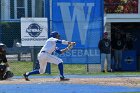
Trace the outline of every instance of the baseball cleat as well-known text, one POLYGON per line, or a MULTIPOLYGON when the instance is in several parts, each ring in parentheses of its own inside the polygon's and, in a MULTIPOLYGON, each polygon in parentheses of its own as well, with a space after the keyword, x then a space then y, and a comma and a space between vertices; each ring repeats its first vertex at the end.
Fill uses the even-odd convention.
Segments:
POLYGON ((30 81, 27 75, 25 74, 27 73, 23 74, 24 78, 26 81, 30 81))
POLYGON ((69 81, 70 79, 64 77, 60 77, 60 81, 69 81))

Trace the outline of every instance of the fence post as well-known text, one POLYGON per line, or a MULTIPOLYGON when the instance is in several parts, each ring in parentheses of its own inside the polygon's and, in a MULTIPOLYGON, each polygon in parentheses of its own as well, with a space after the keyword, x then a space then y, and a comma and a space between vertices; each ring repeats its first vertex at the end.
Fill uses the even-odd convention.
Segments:
POLYGON ((37 48, 34 46, 33 45, 32 51, 33 55, 32 53, 33 63, 33 68, 34 70, 37 66, 36 62, 37 60, 37 48))
MULTIPOLYGON (((51 1, 52 0, 45 0, 45 6, 44 4, 45 7, 44 8, 45 12, 44 10, 45 14, 44 12, 45 15, 44 16, 48 18, 48 39, 50 36, 50 20, 51 22, 50 18, 50 14, 51 10, 50 12, 51 7, 50 9, 51 5, 50 7, 51 1)), ((51 74, 51 65, 52 64, 48 63, 47 62, 46 73, 51 74)))
POLYGON ((18 52, 18 61, 21 61, 21 54, 22 53, 18 52))

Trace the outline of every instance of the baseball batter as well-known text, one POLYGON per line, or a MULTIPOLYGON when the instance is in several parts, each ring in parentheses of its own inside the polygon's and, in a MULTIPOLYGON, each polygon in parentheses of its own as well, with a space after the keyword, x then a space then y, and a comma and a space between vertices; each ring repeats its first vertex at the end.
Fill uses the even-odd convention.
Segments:
POLYGON ((42 48, 38 54, 38 59, 40 67, 40 69, 38 70, 34 70, 30 72, 27 72, 24 74, 23 75, 26 81, 30 81, 29 80, 28 76, 35 74, 41 74, 45 73, 47 63, 50 62, 48 63, 53 63, 58 65, 58 67, 60 74, 60 81, 68 81, 69 79, 64 77, 63 70, 63 63, 62 59, 61 59, 56 56, 52 55, 52 54, 54 51, 60 54, 61 54, 71 49, 72 49, 75 44, 75 42, 71 42, 64 40, 60 40, 60 36, 58 32, 54 31, 52 32, 51 33, 51 37, 47 40, 42 48), (65 48, 60 50, 57 46, 56 48, 56 45, 58 43, 63 44, 65 45, 69 45, 65 48))

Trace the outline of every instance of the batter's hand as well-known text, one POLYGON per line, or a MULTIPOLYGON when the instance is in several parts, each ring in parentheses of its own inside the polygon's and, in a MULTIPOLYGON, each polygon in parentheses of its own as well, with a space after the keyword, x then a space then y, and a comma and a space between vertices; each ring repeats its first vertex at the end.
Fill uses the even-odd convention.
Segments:
POLYGON ((61 54, 66 53, 64 52, 68 52, 67 51, 72 49, 75 44, 76 46, 76 43, 74 42, 69 42, 68 46, 64 49, 61 50, 61 54))
POLYGON ((69 43, 68 48, 69 50, 73 48, 76 44, 76 42, 70 42, 70 45, 69 43))
POLYGON ((73 46, 76 45, 76 42, 71 42, 72 47, 73 46))

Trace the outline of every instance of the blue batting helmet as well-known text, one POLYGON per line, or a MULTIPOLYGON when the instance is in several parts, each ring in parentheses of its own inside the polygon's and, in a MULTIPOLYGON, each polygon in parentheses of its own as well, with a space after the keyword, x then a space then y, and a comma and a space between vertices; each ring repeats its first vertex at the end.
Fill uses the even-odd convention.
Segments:
POLYGON ((51 32, 51 35, 49 36, 56 38, 57 35, 59 35, 59 33, 55 31, 51 32))

